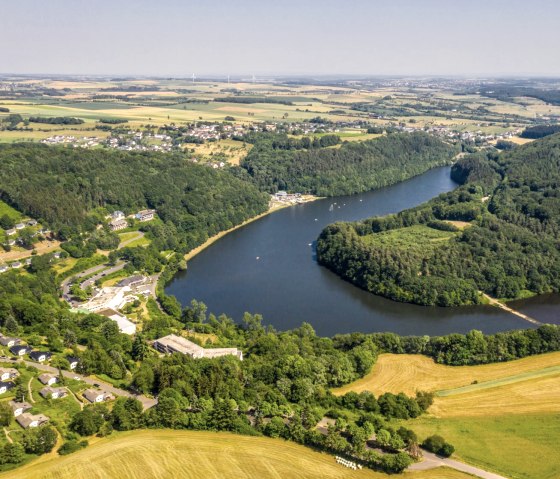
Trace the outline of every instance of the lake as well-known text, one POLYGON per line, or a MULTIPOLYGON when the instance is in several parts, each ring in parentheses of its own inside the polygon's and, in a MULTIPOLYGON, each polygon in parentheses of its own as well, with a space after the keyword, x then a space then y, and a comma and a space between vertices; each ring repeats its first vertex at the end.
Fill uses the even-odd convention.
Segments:
POLYGON ((453 190, 457 186, 450 178, 450 167, 441 167, 396 185, 357 195, 329 198, 280 210, 234 231, 217 241, 188 262, 188 270, 178 274, 166 289, 167 294, 175 295, 184 306, 194 299, 204 302, 215 315, 224 313, 238 321, 247 312, 263 314, 265 324, 270 324, 279 330, 291 329, 308 321, 319 335, 330 336, 337 333, 389 331, 405 335, 438 335, 479 329, 486 333, 531 327, 529 323, 504 311, 488 306, 453 308, 426 307, 394 302, 361 290, 344 281, 316 262, 314 251, 315 240, 325 226, 336 221, 354 221, 373 216, 394 213, 421 204, 441 193, 453 190))

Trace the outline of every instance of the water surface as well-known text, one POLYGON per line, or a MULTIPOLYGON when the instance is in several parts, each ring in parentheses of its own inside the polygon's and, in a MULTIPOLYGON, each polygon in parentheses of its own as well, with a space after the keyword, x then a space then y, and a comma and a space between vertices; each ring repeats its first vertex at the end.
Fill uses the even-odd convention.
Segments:
POLYGON ((484 306, 457 308, 424 307, 394 302, 358 289, 316 263, 314 252, 315 240, 326 225, 336 221, 354 221, 377 215, 393 213, 418 205, 441 193, 453 190, 457 186, 450 178, 450 167, 442 167, 393 186, 358 195, 330 198, 281 210, 232 232, 219 240, 188 262, 188 271, 179 273, 166 289, 167 293, 175 295, 183 305, 188 305, 193 298, 204 302, 214 314, 224 313, 239 321, 245 311, 263 314, 265 323, 282 330, 298 327, 304 321, 310 323, 320 335, 330 336, 334 334, 354 331, 371 332, 391 331, 401 334, 434 335, 468 331, 474 328, 488 333, 532 326, 521 319, 496 308, 484 306))

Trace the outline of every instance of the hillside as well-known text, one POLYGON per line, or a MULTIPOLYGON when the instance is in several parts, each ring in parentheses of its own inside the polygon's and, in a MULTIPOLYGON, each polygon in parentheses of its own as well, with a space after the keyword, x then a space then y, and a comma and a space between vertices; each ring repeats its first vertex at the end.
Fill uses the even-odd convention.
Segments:
POLYGON ((147 208, 153 208, 164 222, 174 226, 158 236, 166 236, 168 249, 188 251, 219 231, 226 230, 266 210, 269 198, 247 182, 235 177, 227 171, 218 171, 211 168, 194 164, 184 155, 64 148, 25 144, 0 145, 0 198, 20 211, 49 225, 55 232, 63 232, 64 236, 71 236, 77 232, 93 230, 103 215, 119 209, 128 214, 147 208))
MULTIPOLYGON (((123 477, 132 479, 155 478, 224 478, 249 479, 269 477, 288 479, 294 478, 325 479, 363 478, 382 479, 390 476, 366 469, 354 471, 337 464, 332 455, 319 453, 299 445, 278 439, 248 437, 224 433, 158 430, 125 433, 99 441, 85 450, 63 458, 54 457, 36 462, 15 471, 0 474, 0 478, 21 479, 37 478, 48 479, 116 478, 123 477)), ((423 472, 406 473, 408 479, 466 479, 471 476, 442 468, 423 472)))
POLYGON ((294 145, 281 135, 266 135, 257 137, 253 148, 241 163, 261 189, 272 192, 280 190, 315 194, 321 196, 332 196, 358 193, 394 184, 422 173, 433 167, 449 164, 456 150, 447 144, 424 133, 418 132, 411 134, 393 134, 368 141, 343 143, 340 147, 301 148, 294 145))
POLYGON ((453 166, 452 177, 465 185, 450 193, 444 194, 420 207, 382 218, 372 218, 356 223, 339 223, 328 226, 320 235, 317 246, 318 261, 359 287, 394 300, 425 305, 454 306, 480 303, 480 291, 501 299, 511 299, 560 290, 560 253, 557 246, 560 223, 560 135, 556 134, 498 155, 492 152, 467 156, 453 166), (392 241, 384 240, 388 235, 392 241))

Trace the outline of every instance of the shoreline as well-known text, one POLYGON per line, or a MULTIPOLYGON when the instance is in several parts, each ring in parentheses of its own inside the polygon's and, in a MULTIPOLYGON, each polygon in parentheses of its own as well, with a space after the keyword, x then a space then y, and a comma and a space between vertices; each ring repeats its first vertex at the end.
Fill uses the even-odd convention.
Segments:
POLYGON ((209 238, 202 244, 192 250, 188 253, 184 255, 184 259, 188 262, 198 254, 223 237, 232 232, 277 211, 290 207, 315 201, 324 198, 311 195, 302 195, 303 200, 301 203, 291 204, 284 204, 276 202, 271 204, 268 210, 260 214, 246 220, 240 224, 229 229, 220 232, 209 238))

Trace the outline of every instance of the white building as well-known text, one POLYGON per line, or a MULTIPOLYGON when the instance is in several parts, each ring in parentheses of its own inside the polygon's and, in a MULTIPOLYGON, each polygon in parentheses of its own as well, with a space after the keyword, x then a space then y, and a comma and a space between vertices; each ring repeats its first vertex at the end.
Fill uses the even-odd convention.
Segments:
POLYGON ((179 353, 188 355, 194 358, 212 358, 230 355, 235 356, 242 360, 243 356, 242 351, 236 348, 204 348, 182 337, 172 334, 156 340, 153 344, 153 347, 157 350, 164 353, 179 353))

